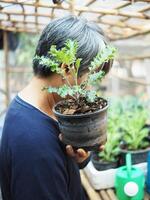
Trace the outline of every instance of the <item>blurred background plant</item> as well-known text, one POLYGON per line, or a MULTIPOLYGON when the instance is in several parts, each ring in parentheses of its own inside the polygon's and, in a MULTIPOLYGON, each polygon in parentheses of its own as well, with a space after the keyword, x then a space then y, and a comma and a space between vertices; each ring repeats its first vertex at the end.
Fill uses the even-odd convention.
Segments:
POLYGON ((32 71, 32 60, 34 56, 35 52, 35 50, 38 40, 39 36, 37 33, 36 35, 24 33, 20 33, 19 36, 19 43, 18 47, 15 52, 11 52, 10 56, 13 58, 9 59, 13 61, 14 62, 10 62, 10 66, 14 72, 9 74, 9 84, 11 85, 10 89, 11 99, 16 93, 16 92, 21 90, 29 81, 32 77, 33 76, 32 71))
POLYGON ((38 34, 34 35, 36 34, 31 34, 21 33, 19 36, 19 45, 16 51, 16 66, 22 66, 31 67, 33 56, 34 58, 35 50, 39 37, 39 35, 38 34))
POLYGON ((149 103, 150 102, 142 100, 140 97, 128 96, 124 98, 116 97, 110 99, 110 105, 108 115, 108 129, 107 142, 106 144, 103 152, 98 153, 100 160, 106 161, 113 162, 118 159, 118 155, 120 154, 120 148, 123 148, 131 150, 135 150, 145 148, 150 146, 150 142, 146 139, 148 135, 149 131, 145 126, 146 125, 149 118, 149 103))
POLYGON ((150 146, 150 144, 148 140, 145 139, 147 138, 149 133, 149 129, 144 126, 147 124, 149 117, 149 111, 148 113, 149 107, 149 102, 145 101, 143 101, 139 98, 135 97, 127 97, 129 98, 125 98, 123 102, 122 100, 122 118, 120 126, 120 132, 122 136, 121 144, 121 148, 124 148, 130 150, 136 150, 145 148, 149 146, 150 146))

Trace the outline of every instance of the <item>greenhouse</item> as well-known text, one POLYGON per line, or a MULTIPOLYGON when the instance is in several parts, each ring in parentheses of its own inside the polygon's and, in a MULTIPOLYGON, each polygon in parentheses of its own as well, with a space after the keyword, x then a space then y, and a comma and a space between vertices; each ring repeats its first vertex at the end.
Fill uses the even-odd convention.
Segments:
POLYGON ((150 194, 150 0, 14 0, 0 0, 0 132, 0 200, 136 200, 150 200, 150 194))

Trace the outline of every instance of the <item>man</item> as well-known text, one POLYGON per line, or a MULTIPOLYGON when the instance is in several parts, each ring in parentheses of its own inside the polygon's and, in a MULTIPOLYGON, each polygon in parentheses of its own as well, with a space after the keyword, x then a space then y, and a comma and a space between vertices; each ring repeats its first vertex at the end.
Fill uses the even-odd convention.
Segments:
MULTIPOLYGON (((61 77, 61 76, 52 72, 49 68, 38 63, 38 60, 34 59, 33 62, 33 66, 34 76, 30 83, 19 93, 11 103, 7 113, 3 130, 0 155, 0 171, 1 177, 0 177, 3 200, 86 200, 82 189, 79 172, 79 168, 83 168, 87 163, 89 154, 82 149, 78 149, 75 153, 70 145, 64 147, 59 138, 60 134, 57 121, 52 111, 52 107, 61 99, 55 94, 49 94, 40 90, 45 86, 53 86, 58 87, 66 82, 61 77)), ((83 59, 79 70, 80 80, 83 79, 87 72, 88 67, 92 59, 96 56, 100 49, 106 45, 106 40, 100 28, 94 24, 73 16, 67 17, 51 21, 44 30, 40 38, 37 46, 35 55, 42 56, 48 56, 48 51, 51 45, 56 45, 58 49, 64 46, 67 39, 77 40, 79 45, 77 56, 78 57, 83 59)), ((104 69, 107 73, 111 66, 107 64, 104 69)), ((69 79, 71 79, 70 75, 66 73, 69 79)))

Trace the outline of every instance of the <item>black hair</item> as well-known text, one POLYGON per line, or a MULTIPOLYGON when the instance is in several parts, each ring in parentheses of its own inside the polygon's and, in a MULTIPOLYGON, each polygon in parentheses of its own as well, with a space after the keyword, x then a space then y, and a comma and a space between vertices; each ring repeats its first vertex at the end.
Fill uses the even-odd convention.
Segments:
MULTIPOLYGON (((101 49, 108 43, 103 31, 102 30, 99 26, 92 22, 90 22, 85 19, 79 17, 73 16, 68 16, 62 18, 53 20, 46 26, 41 35, 36 49, 35 55, 40 56, 48 56, 48 52, 51 46, 52 45, 56 45, 57 49, 61 49, 64 45, 67 39, 75 40, 78 42, 78 46, 77 57, 82 59, 81 65, 79 70, 79 74, 83 73, 86 69, 87 70, 90 63, 100 50, 101 49)), ((35 75, 41 77, 47 77, 51 75, 52 74, 51 69, 39 63, 38 59, 33 59, 33 70, 35 75)), ((103 68, 103 70, 107 73, 111 67, 112 63, 106 63, 106 64, 103 68)))

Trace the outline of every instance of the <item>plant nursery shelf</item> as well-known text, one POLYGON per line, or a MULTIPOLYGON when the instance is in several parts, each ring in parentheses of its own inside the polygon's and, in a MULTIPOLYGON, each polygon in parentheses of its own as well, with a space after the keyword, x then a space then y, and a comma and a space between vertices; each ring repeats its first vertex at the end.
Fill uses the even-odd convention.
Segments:
MULTIPOLYGON (((82 170, 80 172, 82 184, 84 188, 85 189, 88 196, 89 200, 120 200, 116 197, 115 190, 113 189, 97 190, 97 191, 93 189, 88 180, 88 179, 82 170)), ((150 197, 145 191, 145 195, 144 200, 150 200, 150 197)))
POLYGON ((150 32, 150 0, 119 0, 115 1, 109 0, 106 1, 102 0, 81 0, 64 1, 60 4, 53 4, 53 0, 44 0, 46 1, 38 0, 28 0, 24 1, 20 0, 0 0, 0 29, 17 32, 23 32, 38 33, 42 31, 45 25, 49 23, 50 19, 61 17, 70 13, 75 15, 82 16, 88 19, 98 23, 104 30, 108 36, 112 40, 117 40, 129 38, 139 35, 144 35, 150 32))

